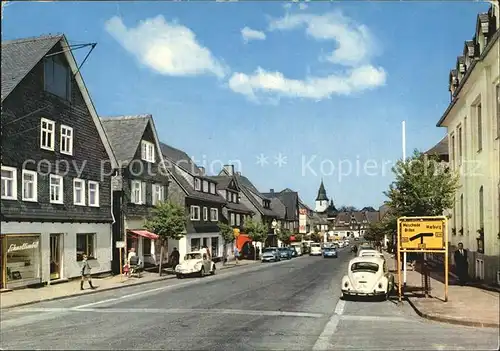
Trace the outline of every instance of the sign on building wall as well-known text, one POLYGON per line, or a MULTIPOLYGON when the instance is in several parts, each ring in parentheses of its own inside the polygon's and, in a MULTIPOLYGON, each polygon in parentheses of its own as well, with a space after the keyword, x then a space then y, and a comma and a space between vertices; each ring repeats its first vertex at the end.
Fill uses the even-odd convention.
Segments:
POLYGON ((306 234, 307 232, 307 210, 305 209, 299 209, 299 233, 302 234, 306 234))

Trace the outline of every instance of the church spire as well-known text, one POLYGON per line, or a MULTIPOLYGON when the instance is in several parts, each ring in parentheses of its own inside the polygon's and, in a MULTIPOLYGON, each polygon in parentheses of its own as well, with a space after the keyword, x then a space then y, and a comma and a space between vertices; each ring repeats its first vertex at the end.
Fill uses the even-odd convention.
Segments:
POLYGON ((318 192, 318 194, 316 200, 317 201, 327 201, 329 200, 327 196, 323 181, 323 179, 322 178, 321 183, 318 192))

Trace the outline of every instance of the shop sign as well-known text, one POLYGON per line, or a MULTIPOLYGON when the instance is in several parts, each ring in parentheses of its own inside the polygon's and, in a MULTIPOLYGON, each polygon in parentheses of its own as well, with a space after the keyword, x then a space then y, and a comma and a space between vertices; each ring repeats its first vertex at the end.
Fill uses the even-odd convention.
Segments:
POLYGON ((9 253, 19 251, 34 249, 38 249, 39 245, 39 241, 35 241, 31 243, 28 243, 26 242, 21 245, 11 244, 8 249, 7 252, 9 253))

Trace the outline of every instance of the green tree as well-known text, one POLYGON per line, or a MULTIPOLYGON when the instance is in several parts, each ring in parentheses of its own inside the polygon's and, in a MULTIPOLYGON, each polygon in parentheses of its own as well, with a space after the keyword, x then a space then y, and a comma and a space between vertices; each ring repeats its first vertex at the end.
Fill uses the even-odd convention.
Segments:
MULTIPOLYGON (((262 248, 264 248, 269 232, 268 226, 263 223, 264 222, 253 220, 255 219, 250 219, 245 222, 244 226, 246 234, 255 242, 262 242, 262 248)), ((256 259, 256 250, 254 250, 254 259, 256 259)))
POLYGON ((311 240, 315 242, 321 242, 323 238, 320 232, 319 231, 315 231, 315 232, 311 234, 311 240))
POLYGON ((386 233, 387 235, 387 229, 384 222, 380 221, 376 222, 374 222, 370 223, 368 228, 364 235, 365 240, 373 242, 378 242, 383 240, 385 235, 386 233))
POLYGON ((285 245, 289 245, 290 243, 290 237, 292 236, 292 232, 288 229, 282 229, 278 234, 278 239, 284 243, 285 245))
POLYGON ((359 210, 356 207, 352 206, 344 206, 346 205, 342 206, 337 210, 340 212, 355 212, 359 210))
POLYGON ((227 244, 231 243, 235 241, 234 231, 232 227, 231 226, 227 224, 222 222, 218 222, 218 226, 219 228, 220 234, 223 240, 223 264, 224 266, 226 262, 227 252, 227 244))
POLYGON ((179 240, 185 235, 187 219, 185 208, 173 202, 168 201, 166 202, 161 202, 153 209, 151 218, 146 221, 145 227, 159 236, 161 246, 159 268, 159 275, 161 276, 162 272, 162 268, 164 249, 168 247, 168 239, 179 240))
POLYGON ((443 215, 443 212, 453 206, 458 183, 458 176, 441 163, 438 156, 427 155, 415 150, 412 156, 405 162, 399 160, 392 170, 395 175, 395 179, 390 185, 388 191, 383 193, 390 199, 385 203, 392 209, 392 215, 396 217, 407 216, 438 216, 443 215))

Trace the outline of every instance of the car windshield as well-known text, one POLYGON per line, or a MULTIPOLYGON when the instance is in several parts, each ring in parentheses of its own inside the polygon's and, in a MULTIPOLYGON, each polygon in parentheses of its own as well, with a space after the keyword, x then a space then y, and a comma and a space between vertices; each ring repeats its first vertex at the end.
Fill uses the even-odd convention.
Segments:
POLYGON ((202 257, 201 253, 189 253, 185 255, 185 260, 201 259, 202 257))
POLYGON ((279 251, 285 252, 289 250, 288 248, 279 248, 279 251))
POLYGON ((322 245, 315 243, 317 244, 311 244, 311 248, 320 248, 321 246, 322 245))
POLYGON ((351 271, 354 272, 362 272, 360 271, 366 272, 370 272, 374 273, 378 272, 379 268, 379 265, 375 263, 369 262, 356 262, 351 265, 351 271))
POLYGON ((325 247, 324 250, 326 252, 332 251, 333 250, 329 247, 325 247))
POLYGON ((265 248, 263 251, 263 253, 272 253, 277 250, 274 248, 265 248))

